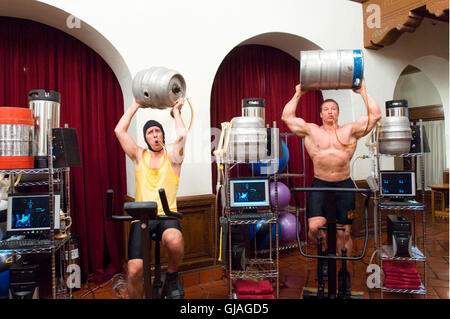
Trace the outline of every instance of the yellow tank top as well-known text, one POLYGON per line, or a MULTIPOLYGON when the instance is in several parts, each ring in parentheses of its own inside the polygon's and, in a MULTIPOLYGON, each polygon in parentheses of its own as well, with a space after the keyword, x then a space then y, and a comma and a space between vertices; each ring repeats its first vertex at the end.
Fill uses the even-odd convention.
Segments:
POLYGON ((151 151, 145 150, 142 155, 141 161, 139 163, 135 173, 136 183, 135 201, 153 201, 157 202, 158 211, 158 215, 164 215, 164 213, 160 199, 158 190, 164 187, 169 207, 171 211, 177 211, 176 195, 179 183, 179 176, 174 171, 168 157, 167 152, 165 152, 162 158, 158 169, 152 169, 150 166, 151 151))

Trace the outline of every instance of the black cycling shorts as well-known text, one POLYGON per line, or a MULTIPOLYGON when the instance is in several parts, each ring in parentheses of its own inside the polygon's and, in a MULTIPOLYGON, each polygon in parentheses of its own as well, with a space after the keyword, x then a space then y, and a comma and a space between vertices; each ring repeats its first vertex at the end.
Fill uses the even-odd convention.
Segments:
MULTIPOLYGON (((351 225, 354 217, 355 201, 355 192, 336 192, 336 220, 338 224, 347 225, 351 225)), ((306 212, 308 218, 315 217, 322 217, 327 218, 326 205, 326 192, 310 192, 307 202, 307 208, 306 212)), ((335 182, 329 182, 314 178, 311 187, 334 188, 355 188, 353 182, 350 177, 347 180, 335 182)))
MULTIPOLYGON (((143 259, 142 255, 141 238, 141 221, 131 222, 129 238, 128 243, 128 260, 135 259, 143 259)), ((182 231, 181 226, 178 220, 174 219, 169 219, 167 220, 150 220, 148 230, 150 234, 150 239, 152 238, 152 234, 156 232, 156 240, 160 241, 162 237, 163 232, 167 229, 171 228, 175 228, 182 231)))

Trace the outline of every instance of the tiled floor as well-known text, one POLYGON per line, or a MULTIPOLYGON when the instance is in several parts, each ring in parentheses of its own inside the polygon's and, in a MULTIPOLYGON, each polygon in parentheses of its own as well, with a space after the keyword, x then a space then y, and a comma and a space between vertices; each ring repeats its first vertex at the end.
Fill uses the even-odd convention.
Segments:
MULTIPOLYGON (((369 240, 369 245, 363 260, 350 262, 348 268, 351 275, 352 291, 359 291, 363 293, 365 299, 413 299, 418 298, 449 299, 449 221, 444 219, 437 219, 434 224, 427 213, 425 251, 427 256, 426 263, 417 262, 417 267, 423 278, 423 272, 426 271, 426 285, 427 291, 426 295, 381 292, 378 288, 369 289, 366 283, 368 274, 366 273, 374 248, 373 240, 369 240)), ((302 256, 296 247, 288 250, 280 251, 279 268, 279 299, 300 299, 303 287, 318 287, 315 279, 316 261, 302 256)), ((185 299, 224 299, 228 298, 229 281, 224 277, 221 267, 214 270, 186 273, 181 276, 185 291, 185 299)), ((100 299, 115 299, 120 297, 126 297, 126 289, 124 285, 120 286, 123 277, 117 276, 112 280, 90 293, 86 285, 72 295, 76 298, 89 299, 95 298, 100 299)), ((363 244, 361 240, 354 245, 355 255, 361 252, 363 244)), ((422 231, 418 224, 417 234, 421 236, 422 231)), ((341 269, 339 261, 336 269, 341 269)), ((89 288, 94 289, 95 285, 91 284, 89 288)), ((309 249, 310 254, 316 252, 309 249)))

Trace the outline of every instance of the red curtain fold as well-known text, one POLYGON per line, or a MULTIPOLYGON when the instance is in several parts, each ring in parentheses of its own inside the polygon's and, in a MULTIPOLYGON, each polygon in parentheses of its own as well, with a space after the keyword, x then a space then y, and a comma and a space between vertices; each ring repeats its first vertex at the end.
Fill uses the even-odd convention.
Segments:
POLYGON ((126 193, 126 180, 125 159, 121 148, 113 132, 115 126, 123 113, 123 99, 120 86, 111 69, 98 54, 75 38, 61 31, 40 23, 16 18, 0 17, 0 106, 28 107, 28 92, 33 89, 55 90, 61 94, 61 109, 60 122, 62 127, 67 123, 69 127, 76 128, 82 163, 82 167, 71 168, 70 188, 71 192, 72 233, 78 234, 81 267, 84 275, 95 275, 95 280, 100 282, 121 269, 123 258, 122 224, 108 220, 106 213, 106 190, 110 188, 115 192, 114 212, 120 212, 123 202, 123 198, 126 193))
MULTIPOLYGON (((241 99, 246 98, 264 98, 266 123, 273 127, 273 120, 276 124, 280 129, 280 133, 290 133, 289 129, 281 119, 281 114, 286 103, 291 99, 295 92, 295 87, 299 82, 299 61, 282 51, 272 47, 257 45, 238 46, 227 55, 218 70, 213 85, 211 100, 211 127, 221 129, 221 123, 228 121, 237 116, 241 116, 241 99)), ((295 136, 287 136, 287 143, 290 155, 288 165, 289 173, 305 174, 305 184, 309 187, 313 178, 313 163, 306 152, 305 156, 305 169, 303 173, 303 167, 301 139, 295 136)), ((301 99, 295 114, 308 122, 320 124, 319 107, 323 100, 322 94, 319 90, 306 93, 301 99)), ((303 187, 303 179, 297 177, 279 180, 290 187, 303 187)), ((239 165, 237 169, 232 170, 232 175, 248 176, 252 173, 247 165, 239 165)), ((216 193, 217 169, 214 162, 212 166, 213 186, 213 192, 216 193)), ((303 207, 303 196, 299 196, 300 202, 303 207)), ((296 205, 292 196, 291 205, 296 205)))

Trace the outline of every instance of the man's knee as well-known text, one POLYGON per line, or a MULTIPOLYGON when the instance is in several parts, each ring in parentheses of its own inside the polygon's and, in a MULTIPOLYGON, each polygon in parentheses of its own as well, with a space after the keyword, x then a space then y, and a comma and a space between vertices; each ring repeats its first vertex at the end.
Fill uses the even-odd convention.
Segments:
POLYGON ((309 230, 311 234, 317 236, 319 232, 319 227, 321 227, 325 225, 326 224, 326 220, 327 219, 318 217, 316 218, 310 218, 308 222, 308 224, 309 230))
POLYGON ((142 280, 143 276, 143 264, 142 260, 138 259, 132 259, 134 260, 129 260, 127 264, 127 269, 128 279, 133 282, 139 281, 142 280))
POLYGON ((167 229, 163 234, 163 243, 166 248, 170 251, 182 251, 184 247, 184 243, 182 233, 177 229, 167 229))

